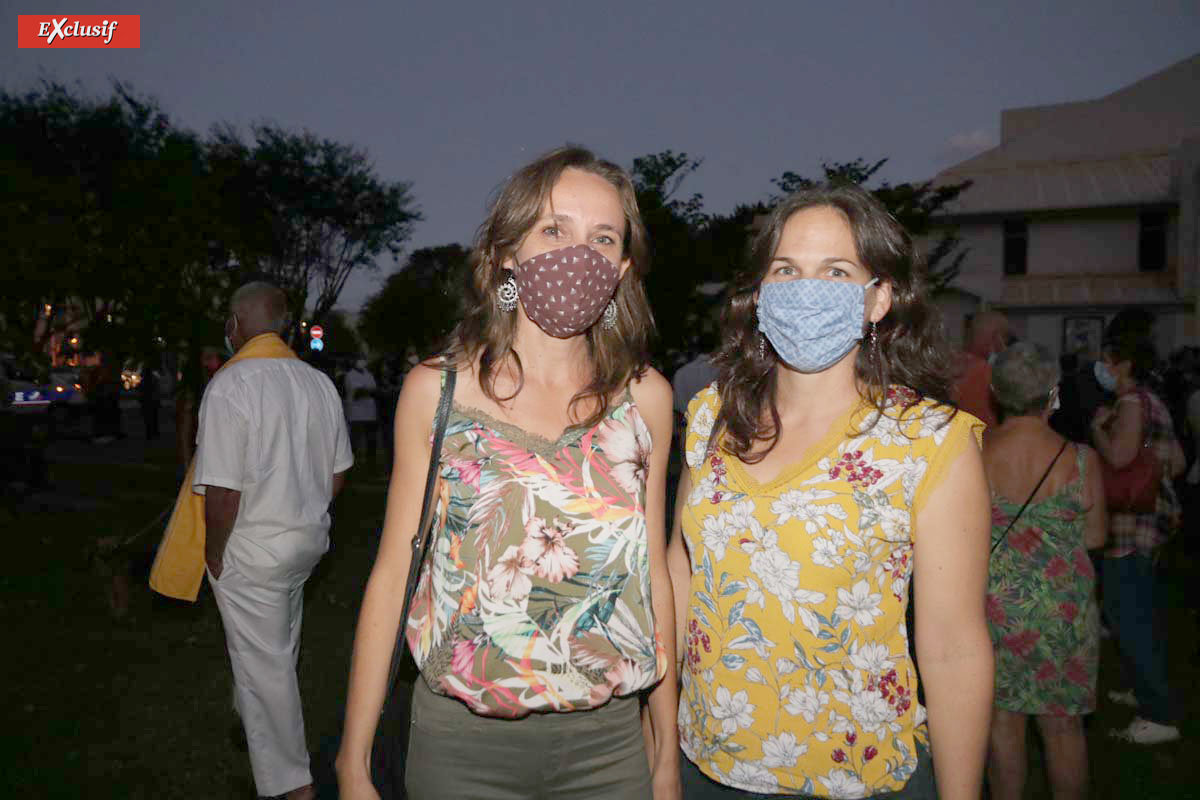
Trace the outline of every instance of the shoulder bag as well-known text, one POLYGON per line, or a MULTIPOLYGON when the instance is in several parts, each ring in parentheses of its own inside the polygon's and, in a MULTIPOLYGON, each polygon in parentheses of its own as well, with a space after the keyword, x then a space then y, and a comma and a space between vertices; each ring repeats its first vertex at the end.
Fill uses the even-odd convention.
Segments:
POLYGON ((1150 433, 1150 400, 1146 393, 1139 389, 1138 393, 1142 407, 1143 431, 1144 442, 1131 462, 1119 469, 1111 467, 1105 459, 1101 459, 1103 482, 1107 507, 1110 512, 1151 513, 1156 510, 1160 484, 1162 477, 1162 466, 1154 449, 1150 433))
POLYGON ((406 634, 407 622, 422 566, 426 558, 430 541, 438 470, 443 440, 454 392, 456 373, 452 366, 447 366, 435 417, 430 457, 419 525, 412 544, 413 550, 397 636, 391 661, 385 699, 371 754, 372 781, 383 800, 402 800, 406 799, 405 782, 405 763, 410 725, 412 692, 416 680, 421 679, 408 647, 406 634))

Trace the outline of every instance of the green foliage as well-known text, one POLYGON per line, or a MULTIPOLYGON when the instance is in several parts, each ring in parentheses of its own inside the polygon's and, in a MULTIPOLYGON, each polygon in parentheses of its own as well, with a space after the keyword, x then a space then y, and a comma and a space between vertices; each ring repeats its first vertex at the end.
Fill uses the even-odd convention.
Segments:
POLYGON ((380 291, 367 300, 359 319, 358 330, 370 350, 376 353, 399 354, 411 350, 421 356, 430 355, 450 331, 458 317, 457 299, 461 294, 461 286, 469 279, 468 268, 469 251, 458 243, 414 250, 403 267, 389 276, 380 291))
POLYGON ((244 271, 264 274, 287 291, 293 321, 298 323, 307 307, 314 319, 322 319, 332 309, 352 273, 377 270, 377 258, 387 252, 396 260, 420 215, 415 208, 408 183, 379 180, 364 151, 306 132, 297 134, 268 124, 253 127, 253 141, 246 144, 230 126, 215 130, 208 155, 224 185, 223 195, 240 198, 227 209, 257 223, 226 245, 244 271))

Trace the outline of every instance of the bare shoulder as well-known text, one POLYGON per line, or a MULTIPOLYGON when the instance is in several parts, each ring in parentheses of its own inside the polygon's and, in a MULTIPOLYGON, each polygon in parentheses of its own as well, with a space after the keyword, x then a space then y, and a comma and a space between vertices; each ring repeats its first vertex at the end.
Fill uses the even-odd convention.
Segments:
POLYGON ((673 394, 671 385, 662 374, 653 368, 647 367, 640 377, 635 378, 631 381, 630 390, 639 406, 645 406, 651 408, 665 407, 669 410, 671 406, 673 394))
POLYGON ((427 363, 415 365, 405 377, 398 401, 397 418, 403 413, 404 420, 424 427, 432 420, 440 394, 443 371, 437 363, 427 363))

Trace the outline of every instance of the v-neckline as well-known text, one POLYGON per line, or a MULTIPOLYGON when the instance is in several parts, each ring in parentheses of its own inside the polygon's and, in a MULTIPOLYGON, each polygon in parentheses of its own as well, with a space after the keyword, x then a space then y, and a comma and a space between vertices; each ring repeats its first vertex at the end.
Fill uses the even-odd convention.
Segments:
POLYGON ((558 438, 553 440, 543 435, 526 429, 514 423, 500 419, 481 409, 454 401, 453 406, 454 411, 465 419, 493 431, 512 443, 529 452, 548 458, 552 458, 587 434, 591 430, 609 419, 617 408, 624 404, 625 400, 613 405, 601 420, 592 426, 574 425, 566 427, 558 438))
POLYGON ((727 459, 731 462, 730 472, 748 494, 762 494, 792 480, 816 464, 825 456, 834 450, 839 442, 844 441, 846 432, 863 410, 863 402, 858 402, 837 418, 825 435, 807 450, 801 458, 782 467, 775 477, 765 482, 760 482, 738 458, 727 459))

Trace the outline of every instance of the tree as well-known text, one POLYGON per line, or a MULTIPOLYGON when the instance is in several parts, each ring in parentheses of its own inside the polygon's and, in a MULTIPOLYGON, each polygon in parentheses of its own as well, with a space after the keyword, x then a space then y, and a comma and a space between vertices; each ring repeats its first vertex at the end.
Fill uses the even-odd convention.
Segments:
POLYGON ((235 130, 227 126, 216 130, 209 144, 209 158, 225 185, 225 195, 240 198, 229 208, 245 220, 252 220, 258 225, 225 245, 241 268, 268 276, 287 292, 293 325, 289 336, 293 336, 306 309, 319 321, 332 310, 351 274, 378 269, 377 258, 386 252, 396 259, 419 217, 407 183, 380 180, 364 151, 309 133, 293 133, 271 125, 254 126, 252 143, 246 145, 235 130))
MULTIPOLYGON (((916 240, 931 237, 926 254, 930 287, 935 295, 947 289, 957 276, 967 254, 954 230, 935 221, 948 205, 970 186, 970 181, 939 186, 928 181, 919 183, 904 183, 893 185, 885 182, 871 191, 916 240)), ((870 164, 861 158, 848 162, 821 164, 825 181, 834 184, 865 184, 888 162, 885 158, 870 164)), ((789 171, 771 182, 785 195, 815 186, 814 181, 789 171)))
POLYGON ((368 299, 359 317, 358 331, 372 352, 386 354, 402 354, 411 349, 421 356, 429 355, 450 332, 459 316, 457 299, 461 294, 460 288, 468 278, 469 251, 458 243, 415 250, 403 267, 389 276, 380 291, 368 299))
POLYGON ((117 82, 109 99, 97 100, 75 94, 64 85, 49 82, 24 94, 0 92, 0 170, 0 210, 8 252, 0 284, 3 347, 35 358, 44 352, 49 335, 67 328, 88 327, 84 337, 86 350, 143 351, 155 342, 174 339, 211 310, 214 286, 208 262, 208 239, 211 227, 204 218, 213 198, 205 173, 202 151, 194 135, 175 127, 157 105, 117 82))

